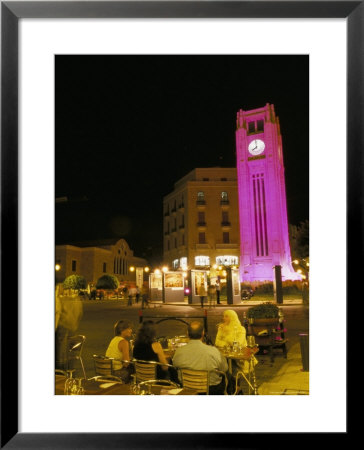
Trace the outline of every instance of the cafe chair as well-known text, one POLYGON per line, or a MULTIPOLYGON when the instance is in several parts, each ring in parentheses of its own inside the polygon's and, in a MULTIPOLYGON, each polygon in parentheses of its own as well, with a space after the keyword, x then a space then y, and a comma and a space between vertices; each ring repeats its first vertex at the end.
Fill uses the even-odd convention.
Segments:
POLYGON ((83 346, 86 339, 86 337, 82 335, 76 335, 68 338, 67 342, 68 344, 67 366, 69 370, 69 365, 70 361, 75 360, 79 361, 83 372, 84 378, 85 379, 87 378, 83 362, 82 355, 83 346))
POLYGON ((209 390, 209 371, 204 370, 180 369, 181 378, 183 387, 194 390, 198 392, 198 394, 207 394, 208 396, 209 390))
POLYGON ((102 375, 100 376, 95 376, 89 379, 89 381, 93 381, 92 380, 100 382, 113 382, 117 383, 124 384, 122 380, 119 377, 111 375, 107 376, 102 376, 102 375))
POLYGON ((138 383, 151 380, 157 379, 157 366, 166 366, 169 368, 177 369, 173 365, 167 364, 162 364, 159 362, 151 361, 147 361, 134 359, 130 362, 134 363, 135 372, 136 378, 136 382, 138 383))
POLYGON ((209 395, 210 375, 213 372, 223 376, 224 382, 224 395, 227 395, 227 387, 228 381, 225 372, 216 369, 212 371, 202 370, 180 369, 183 387, 195 390, 200 394, 205 394, 209 395))
POLYGON ((102 355, 93 355, 94 367, 96 375, 107 376, 111 376, 113 372, 113 362, 114 358, 110 358, 102 355))
POLYGON ((55 375, 58 375, 63 376, 67 378, 68 376, 67 372, 63 370, 59 369, 55 369, 55 375))

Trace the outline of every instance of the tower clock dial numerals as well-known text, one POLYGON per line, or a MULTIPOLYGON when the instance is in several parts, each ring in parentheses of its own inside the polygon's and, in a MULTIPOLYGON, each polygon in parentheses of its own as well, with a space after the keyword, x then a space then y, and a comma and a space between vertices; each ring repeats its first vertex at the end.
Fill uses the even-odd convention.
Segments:
POLYGON ((264 151, 265 147, 265 143, 261 140, 260 139, 256 139, 252 141, 251 141, 248 146, 248 150, 250 154, 255 156, 260 154, 264 151))

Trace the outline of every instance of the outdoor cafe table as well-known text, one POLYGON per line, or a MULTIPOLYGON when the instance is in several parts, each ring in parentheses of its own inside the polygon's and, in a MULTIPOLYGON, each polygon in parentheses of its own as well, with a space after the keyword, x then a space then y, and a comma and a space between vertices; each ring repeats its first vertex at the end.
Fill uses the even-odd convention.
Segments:
MULTIPOLYGON (((106 382, 104 381, 100 382, 96 380, 82 380, 82 386, 85 391, 85 395, 132 395, 130 392, 130 384, 122 384, 118 383, 112 384, 114 382, 106 382), (108 384, 110 385, 104 388, 99 386, 108 384)), ((59 375, 55 375, 55 395, 64 395, 64 389, 65 385, 66 377, 59 375)), ((169 390, 174 388, 170 386, 152 386, 152 393, 155 395, 161 395, 161 389, 169 390)), ((194 390, 188 389, 183 388, 177 395, 195 395, 198 393, 194 390)))
POLYGON ((245 361, 249 361, 249 367, 248 378, 243 370, 239 370, 236 375, 236 378, 239 374, 244 378, 248 385, 249 389, 249 394, 252 389, 255 395, 257 395, 257 386, 254 366, 253 362, 254 356, 259 350, 258 346, 253 347, 245 347, 237 351, 233 351, 225 348, 217 347, 221 354, 227 359, 229 372, 232 376, 232 360, 243 363, 245 361))

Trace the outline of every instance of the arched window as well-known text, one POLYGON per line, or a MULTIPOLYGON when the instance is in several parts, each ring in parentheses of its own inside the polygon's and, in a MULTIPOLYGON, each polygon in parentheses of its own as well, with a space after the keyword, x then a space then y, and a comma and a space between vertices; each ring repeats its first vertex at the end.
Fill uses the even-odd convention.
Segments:
POLYGON ((205 203, 205 196, 203 191, 199 191, 197 194, 197 202, 203 204, 205 203))
POLYGON ((223 201, 227 201, 228 199, 228 193, 224 191, 222 192, 221 193, 221 200, 223 201))

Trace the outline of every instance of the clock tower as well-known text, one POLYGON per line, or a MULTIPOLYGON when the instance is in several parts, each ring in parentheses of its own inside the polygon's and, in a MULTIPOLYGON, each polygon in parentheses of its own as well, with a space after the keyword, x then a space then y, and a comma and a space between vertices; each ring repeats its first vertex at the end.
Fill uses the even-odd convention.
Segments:
POLYGON ((240 110, 237 114, 236 144, 238 187, 241 250, 240 267, 241 281, 261 281, 274 279, 273 266, 281 266, 282 280, 296 280, 301 279, 300 275, 294 271, 292 267, 289 241, 282 143, 279 120, 274 111, 274 105, 266 104, 264 107, 248 111, 240 110))

